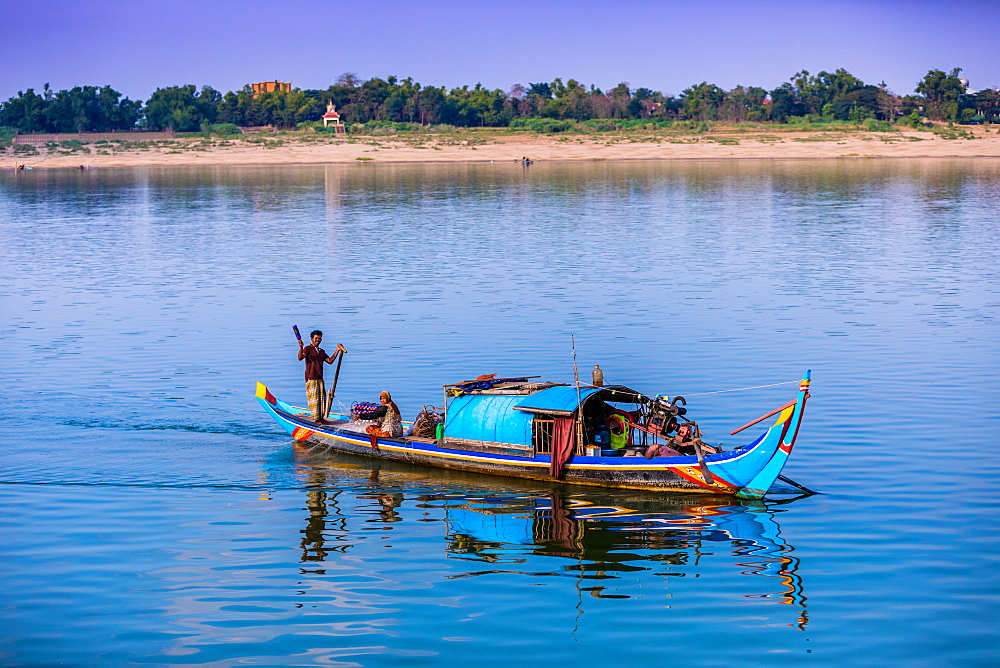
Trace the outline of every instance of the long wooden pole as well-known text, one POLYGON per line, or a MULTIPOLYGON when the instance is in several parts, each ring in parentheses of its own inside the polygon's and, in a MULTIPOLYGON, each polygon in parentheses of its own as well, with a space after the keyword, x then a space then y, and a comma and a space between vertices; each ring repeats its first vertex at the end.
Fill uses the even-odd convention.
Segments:
POLYGON ((818 494, 818 492, 811 490, 783 475, 778 475, 778 479, 801 490, 806 493, 812 495, 818 494))
POLYGON ((571 343, 573 360, 574 374, 574 380, 578 401, 577 407, 576 436, 576 443, 573 451, 583 446, 582 404, 575 347, 575 336, 571 334, 571 343))
POLYGON ((336 388, 338 383, 340 370, 341 370, 341 365, 345 353, 341 350, 337 363, 333 384, 328 394, 325 419, 329 417, 332 407, 332 402, 335 396, 336 388))
POLYGON ((730 435, 734 435, 739 432, 748 428, 792 406, 797 403, 798 399, 796 399, 747 424, 731 432, 730 435))

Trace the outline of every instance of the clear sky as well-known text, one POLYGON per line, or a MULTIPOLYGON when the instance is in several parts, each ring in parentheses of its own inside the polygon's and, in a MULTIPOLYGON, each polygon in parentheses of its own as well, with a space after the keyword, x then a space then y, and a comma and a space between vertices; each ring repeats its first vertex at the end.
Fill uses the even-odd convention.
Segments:
POLYGON ((487 87, 509 90, 512 84, 572 79, 607 90, 622 81, 672 94, 704 80, 728 89, 740 84, 773 88, 803 68, 811 73, 843 67, 869 84, 884 81, 898 94, 909 94, 928 70, 961 67, 972 88, 1000 87, 1000 0, 614 0, 510 0, 503 2, 452 0, 335 2, 323 0, 0 0, 0 101, 30 87, 39 90, 47 81, 55 90, 81 85, 109 85, 133 99, 146 99, 158 87, 183 84, 210 85, 222 91, 235 90, 252 81, 281 79, 301 88, 325 88, 346 71, 362 77, 410 76, 422 84, 452 87, 480 82, 487 87))

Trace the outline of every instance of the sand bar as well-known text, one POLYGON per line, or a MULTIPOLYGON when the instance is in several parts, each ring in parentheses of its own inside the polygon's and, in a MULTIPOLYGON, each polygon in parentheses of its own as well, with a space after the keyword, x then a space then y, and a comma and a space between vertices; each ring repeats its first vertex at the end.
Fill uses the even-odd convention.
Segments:
POLYGON ((971 127, 959 128, 957 138, 925 131, 867 132, 760 132, 749 134, 711 132, 694 135, 616 134, 548 135, 483 131, 435 135, 355 136, 340 138, 317 135, 278 135, 232 140, 194 138, 175 140, 170 145, 122 150, 111 145, 89 145, 75 151, 41 147, 36 154, 16 155, 8 148, 0 163, 7 170, 20 163, 38 169, 51 168, 206 165, 273 165, 359 163, 503 162, 520 161, 524 156, 536 161, 759 159, 968 158, 1000 158, 1000 127, 971 127))

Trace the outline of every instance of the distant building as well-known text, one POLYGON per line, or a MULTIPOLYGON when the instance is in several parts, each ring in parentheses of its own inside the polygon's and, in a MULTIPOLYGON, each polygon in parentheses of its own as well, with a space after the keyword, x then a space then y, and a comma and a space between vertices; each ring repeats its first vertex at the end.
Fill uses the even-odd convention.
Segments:
POLYGON ((961 84, 965 90, 965 94, 970 95, 976 94, 978 92, 970 87, 968 79, 964 78, 960 78, 959 80, 961 84))
POLYGON ((337 134, 346 133, 346 128, 341 120, 340 114, 336 112, 335 107, 332 103, 328 103, 326 112, 321 117, 324 124, 324 128, 330 127, 331 123, 334 127, 337 134))
POLYGON ((251 83, 254 98, 255 98, 262 93, 269 92, 275 92, 279 91, 284 92, 291 92, 291 82, 269 81, 263 82, 251 83))

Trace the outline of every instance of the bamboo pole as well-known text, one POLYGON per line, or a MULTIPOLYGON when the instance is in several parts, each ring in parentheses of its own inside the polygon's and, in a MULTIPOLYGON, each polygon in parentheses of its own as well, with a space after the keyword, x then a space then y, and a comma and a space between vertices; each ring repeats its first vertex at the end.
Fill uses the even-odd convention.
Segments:
POLYGON ((796 399, 747 424, 729 433, 733 435, 750 427, 796 404, 799 399, 796 399))

